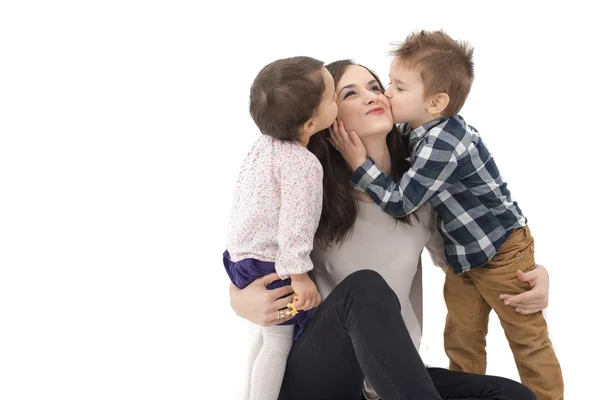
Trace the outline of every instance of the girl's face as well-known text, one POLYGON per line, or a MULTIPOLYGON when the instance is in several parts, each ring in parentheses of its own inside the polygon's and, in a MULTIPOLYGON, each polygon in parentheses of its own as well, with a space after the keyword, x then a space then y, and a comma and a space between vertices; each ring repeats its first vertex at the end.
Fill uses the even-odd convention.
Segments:
POLYGON ((336 86, 338 113, 338 120, 342 120, 347 131, 355 131, 359 137, 364 138, 375 135, 387 135, 392 128, 393 122, 389 100, 384 94, 384 90, 378 83, 374 76, 366 69, 360 66, 350 65, 346 69, 336 86))
POLYGON ((332 125, 336 118, 337 117, 338 109, 336 101, 336 96, 334 80, 330 72, 324 67, 322 67, 320 73, 325 84, 325 89, 318 109, 315 116, 312 118, 315 125, 314 132, 315 133, 332 125))

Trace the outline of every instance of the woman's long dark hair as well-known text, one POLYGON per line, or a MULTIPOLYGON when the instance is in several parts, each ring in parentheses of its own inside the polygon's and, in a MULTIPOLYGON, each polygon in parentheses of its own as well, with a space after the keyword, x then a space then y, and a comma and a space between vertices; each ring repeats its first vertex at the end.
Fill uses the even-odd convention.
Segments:
MULTIPOLYGON (((316 236, 317 241, 323 245, 340 244, 346 239, 352 230, 357 216, 357 203, 349 182, 352 171, 350 170, 342 156, 328 141, 329 131, 325 129, 312 136, 307 147, 321 162, 323 169, 323 208, 316 236)), ((395 180, 399 180, 410 167, 407 139, 401 137, 397 128, 394 124, 386 139, 390 153, 392 166, 391 177, 395 180)), ((332 75, 336 86, 348 67, 352 65, 357 65, 364 68, 370 72, 383 90, 383 86, 377 75, 367 68, 350 60, 340 60, 325 66, 332 75)), ((398 218, 401 222, 410 223, 410 216, 398 218)))

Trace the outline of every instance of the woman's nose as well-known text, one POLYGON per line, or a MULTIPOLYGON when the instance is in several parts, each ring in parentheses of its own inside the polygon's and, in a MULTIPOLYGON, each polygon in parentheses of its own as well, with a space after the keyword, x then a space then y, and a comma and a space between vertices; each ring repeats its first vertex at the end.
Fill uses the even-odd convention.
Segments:
POLYGON ((365 99, 366 104, 370 104, 375 102, 376 100, 377 102, 377 94, 373 92, 369 91, 366 96, 365 99))

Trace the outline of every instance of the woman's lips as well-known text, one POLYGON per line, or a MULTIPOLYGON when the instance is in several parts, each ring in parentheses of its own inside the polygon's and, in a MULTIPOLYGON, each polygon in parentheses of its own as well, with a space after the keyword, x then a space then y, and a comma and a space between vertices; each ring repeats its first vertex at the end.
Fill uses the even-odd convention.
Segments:
POLYGON ((367 115, 374 114, 383 114, 385 112, 384 108, 380 107, 379 107, 371 109, 367 113, 367 115))

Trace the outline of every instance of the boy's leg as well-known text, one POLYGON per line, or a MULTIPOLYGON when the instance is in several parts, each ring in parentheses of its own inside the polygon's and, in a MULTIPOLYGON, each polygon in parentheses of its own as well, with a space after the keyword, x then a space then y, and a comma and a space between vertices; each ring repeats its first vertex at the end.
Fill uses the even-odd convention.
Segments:
POLYGON ((528 271, 534 268, 534 244, 528 227, 516 229, 501 247, 496 255, 486 267, 475 268, 468 273, 486 302, 495 310, 503 327, 513 353, 522 382, 536 394, 539 400, 554 400, 563 399, 564 388, 561 368, 549 339, 547 325, 542 312, 529 315, 518 314, 513 307, 507 306, 498 298, 501 293, 518 294, 530 289, 528 283, 520 281, 517 276, 517 270, 528 271))
POLYGON ((489 314, 491 309, 477 289, 468 272, 456 276, 449 266, 446 270, 446 279, 444 287, 444 296, 448 311, 444 336, 444 341, 446 353, 450 360, 450 370, 484 374, 486 370, 486 337, 488 326, 489 314))

